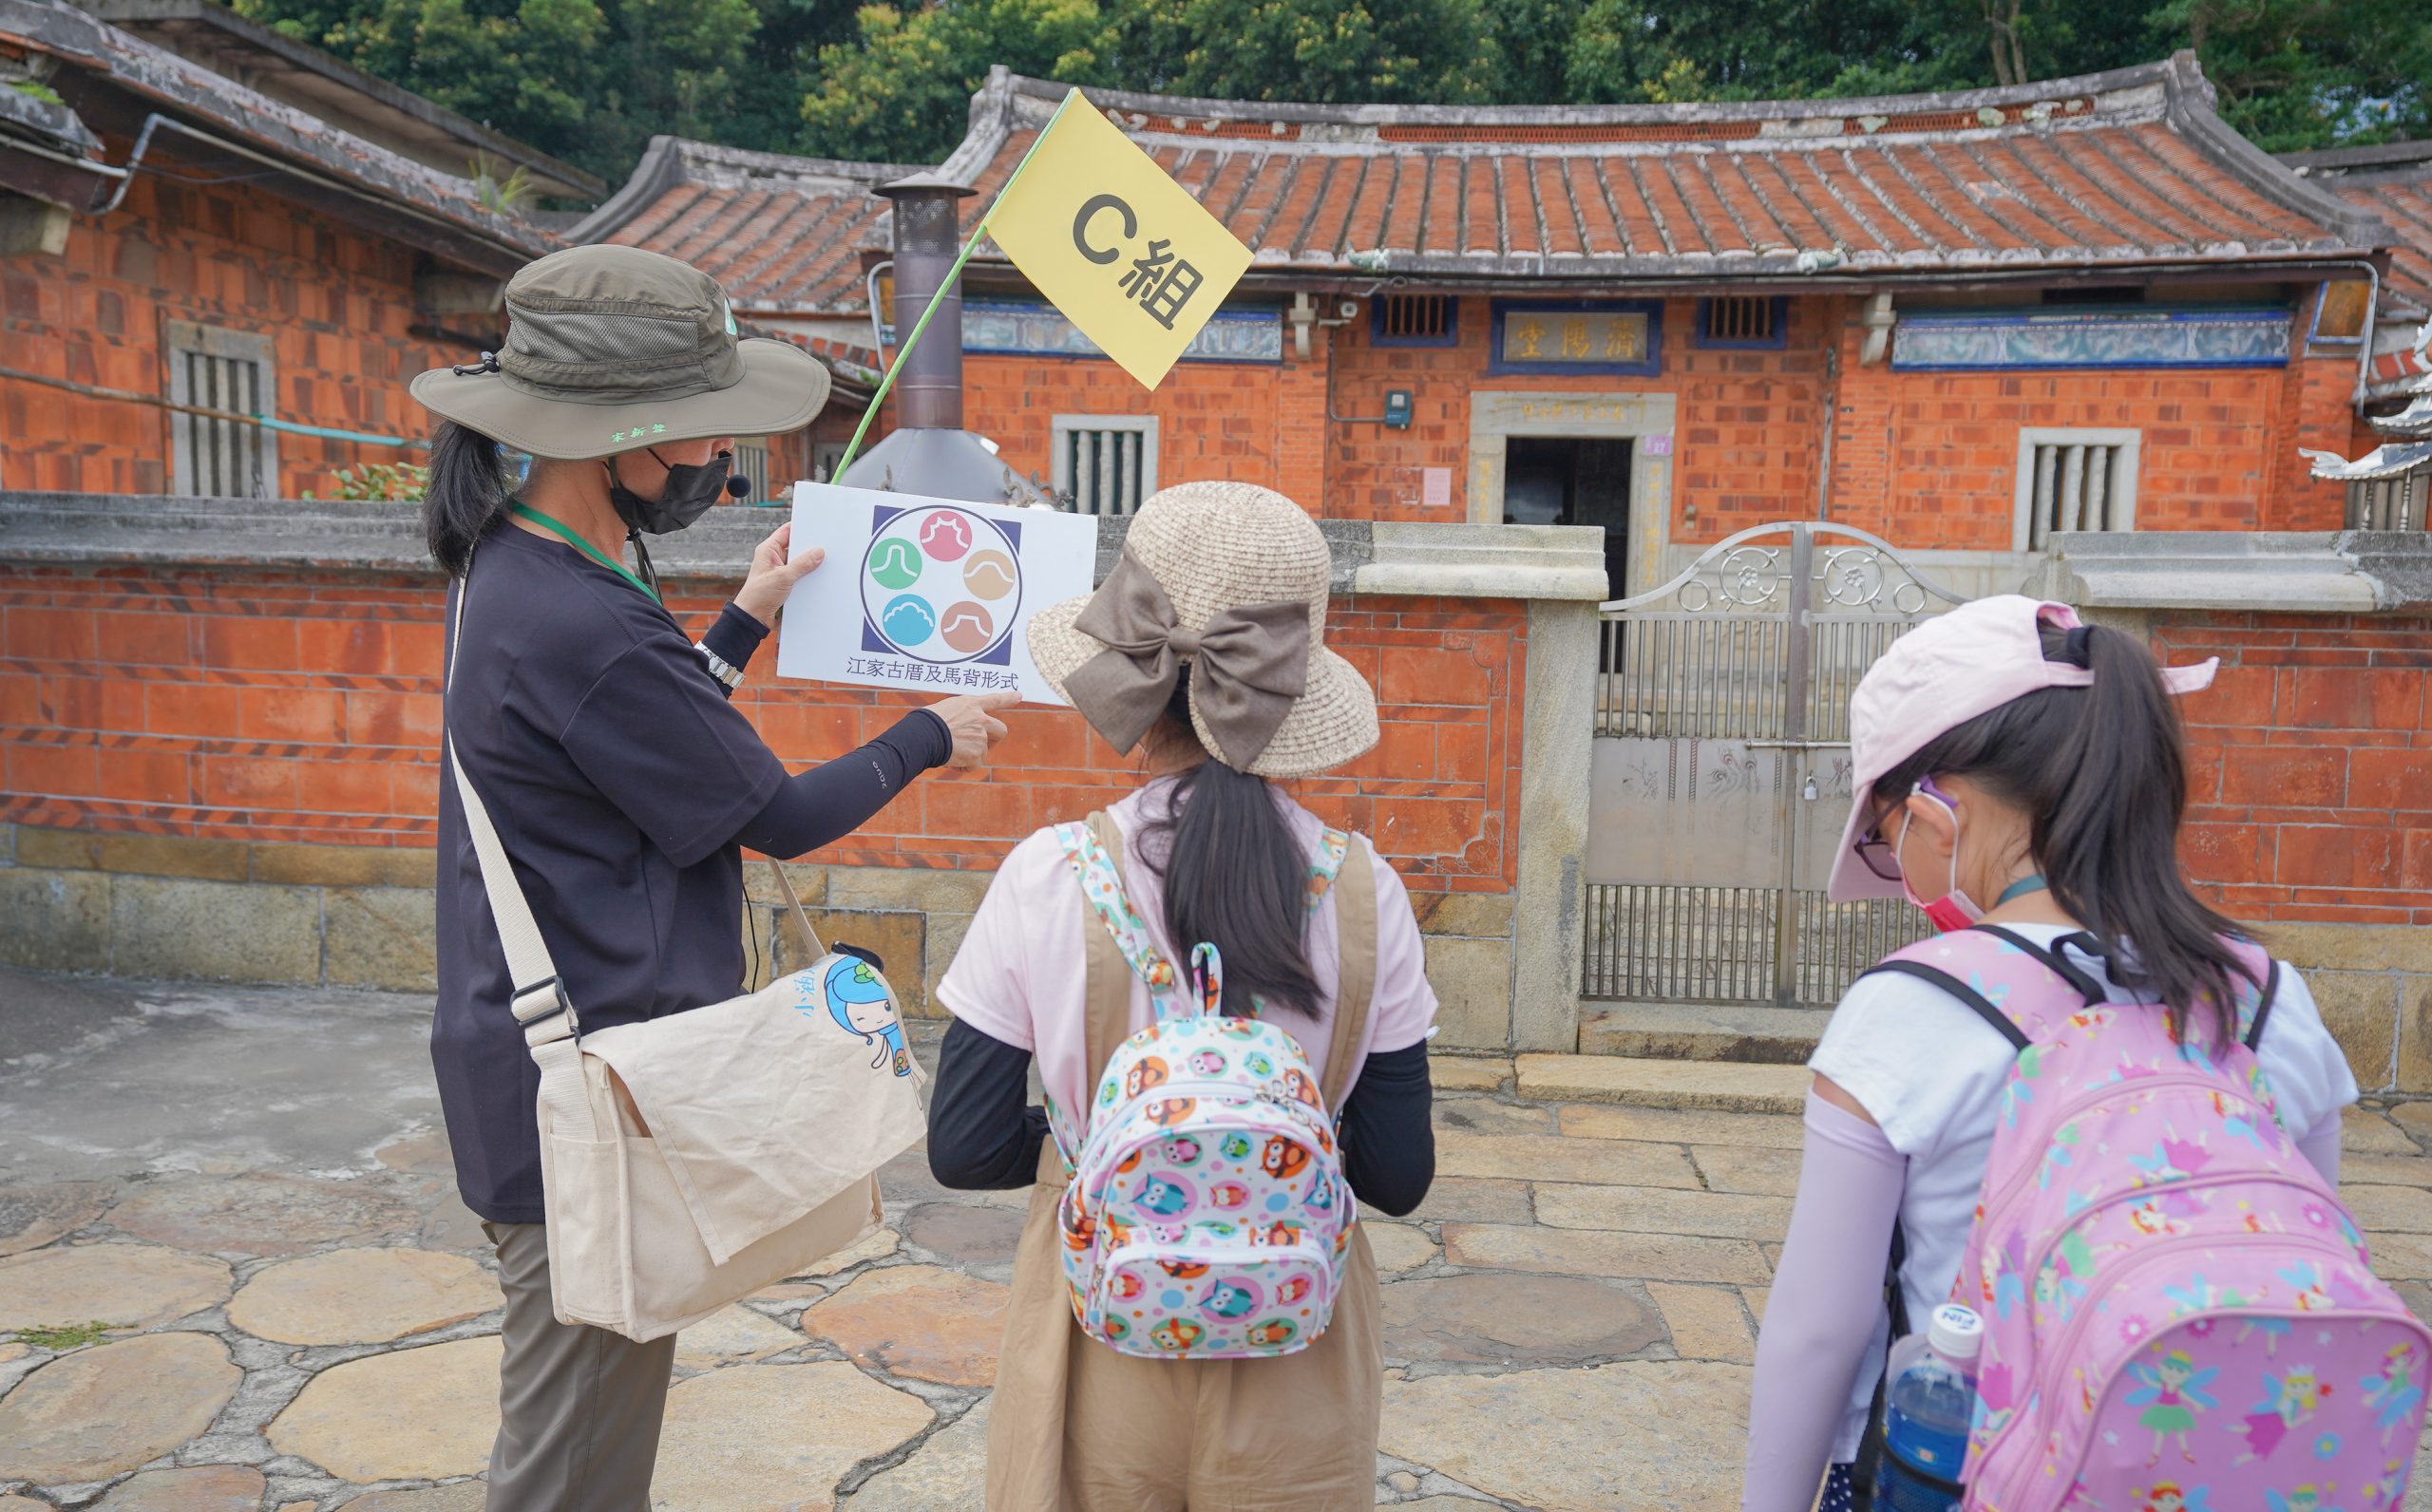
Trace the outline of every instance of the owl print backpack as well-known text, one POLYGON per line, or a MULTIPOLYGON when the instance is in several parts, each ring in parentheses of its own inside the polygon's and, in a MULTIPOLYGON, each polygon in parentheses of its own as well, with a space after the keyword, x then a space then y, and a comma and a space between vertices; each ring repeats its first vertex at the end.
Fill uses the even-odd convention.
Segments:
POLYGON ((1375 884, 1363 841, 1327 830, 1309 876, 1310 913, 1334 892, 1343 953, 1323 1091, 1299 1044, 1279 1026, 1218 1013, 1220 961, 1203 945, 1194 963, 1205 995, 1197 995, 1150 942, 1145 923, 1125 894, 1116 859, 1122 839, 1103 814, 1055 832, 1125 968, 1148 985, 1158 1022, 1120 1042, 1078 1124, 1050 1103, 1050 1122, 1071 1175, 1058 1210, 1062 1262, 1074 1315, 1086 1333, 1123 1353, 1161 1359, 1253 1359, 1303 1351, 1328 1328, 1357 1216, 1329 1114, 1359 1045, 1375 977, 1375 884))
MULTIPOLYGON (((2419 1438, 2432 1336, 2370 1269, 2363 1235, 2285 1131, 2256 1057, 2278 969, 2259 948, 2234 944, 2259 983, 2238 977, 2238 1042, 2174 1041, 2163 1011, 2108 1002, 2101 985, 2062 954, 1993 926, 1976 926, 1906 948, 1879 967, 1933 981, 2006 1036, 2017 1049, 1954 1295, 1986 1318, 1976 1412, 1964 1475, 1967 1508, 2005 1512, 2399 1512, 2419 1438)), ((2059 943, 2093 950, 2091 936, 2059 943)))

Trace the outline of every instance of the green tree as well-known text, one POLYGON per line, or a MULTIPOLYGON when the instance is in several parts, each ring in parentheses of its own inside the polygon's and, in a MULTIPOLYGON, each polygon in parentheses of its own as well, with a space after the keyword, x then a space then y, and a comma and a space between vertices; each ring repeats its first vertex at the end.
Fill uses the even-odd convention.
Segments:
POLYGON ((857 12, 855 39, 824 47, 818 52, 820 78, 801 104, 802 149, 823 157, 903 162, 935 162, 960 142, 967 126, 969 99, 995 64, 1078 85, 1107 84, 1100 61, 1114 38, 1096 0, 971 0, 954 5, 926 5, 907 12, 890 4, 869 4, 857 12))

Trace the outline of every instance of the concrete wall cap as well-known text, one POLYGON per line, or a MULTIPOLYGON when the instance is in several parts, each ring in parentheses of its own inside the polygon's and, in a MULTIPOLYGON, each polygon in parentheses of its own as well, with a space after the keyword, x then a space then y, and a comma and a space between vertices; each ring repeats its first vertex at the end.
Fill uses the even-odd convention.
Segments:
POLYGON ((2092 609, 2198 609, 2275 613, 2419 613, 2432 606, 2432 535, 2418 533, 2330 532, 2134 532, 2061 534, 2024 591, 2092 609))

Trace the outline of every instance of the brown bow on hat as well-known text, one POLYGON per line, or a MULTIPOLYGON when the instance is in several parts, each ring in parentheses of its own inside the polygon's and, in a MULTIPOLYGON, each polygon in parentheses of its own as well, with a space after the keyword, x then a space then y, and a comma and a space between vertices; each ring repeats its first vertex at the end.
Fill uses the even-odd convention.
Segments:
POLYGON ((1374 746, 1378 736, 1374 694, 1355 669, 1322 645, 1332 557, 1307 513, 1280 494, 1249 484, 1201 482, 1161 490, 1139 509, 1113 571, 1093 595, 1043 609, 1030 622, 1028 644, 1038 669, 1120 752, 1133 749, 1168 706, 1184 662, 1192 664, 1189 703, 1193 729, 1206 748, 1235 769, 1273 778, 1304 776, 1346 763, 1374 746))
POLYGON ((1263 754, 1298 697, 1305 690, 1310 635, 1306 604, 1281 601, 1222 609, 1211 616, 1197 633, 1179 625, 1174 604, 1151 573, 1126 549, 1112 573, 1075 619, 1074 628, 1108 647, 1067 677, 1065 690, 1091 723, 1121 752, 1130 753, 1168 705, 1185 659, 1196 661, 1191 694, 1227 765, 1245 770, 1263 754))

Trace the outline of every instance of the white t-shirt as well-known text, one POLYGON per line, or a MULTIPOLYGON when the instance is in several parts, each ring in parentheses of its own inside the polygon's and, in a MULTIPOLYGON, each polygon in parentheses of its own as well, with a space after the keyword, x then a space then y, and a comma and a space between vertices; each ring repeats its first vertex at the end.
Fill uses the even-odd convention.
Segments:
MULTIPOLYGON (((1950 1296, 1988 1162, 2001 1093, 2016 1057, 2008 1041, 1950 994, 1914 977, 1887 973, 1860 978, 1838 1004, 1808 1066, 1855 1097, 1909 1163, 1899 1216, 1908 1249, 1900 1276, 1910 1317, 1921 1320, 1950 1296)), ((2298 1140, 2358 1098, 2359 1087, 2303 979, 2284 963, 2258 1054, 2287 1133, 2298 1140)), ((1835 1464, 1853 1458, 1882 1364, 1890 1324, 1885 1317, 1851 1388, 1851 1413, 1834 1444, 1835 1464)), ((2134 1003, 2139 997, 2111 982, 2102 959, 2071 950, 2068 956, 2104 985, 2110 1001, 2134 1003)), ((2019 923, 2008 929, 2046 949, 2073 929, 2060 925, 2019 923)))
MULTIPOLYGON (((938 990, 938 997, 954 1015, 1005 1044, 1033 1052, 1043 1087, 1059 1108, 1085 1120, 1099 1072, 1087 1056, 1086 947, 1088 934, 1105 927, 1084 904, 1078 877, 1051 828, 1020 841, 1000 866, 938 990)), ((1427 1038, 1438 1006, 1426 973, 1423 940, 1403 883, 1389 862, 1369 850, 1376 893, 1378 963, 1359 1058, 1405 1049, 1427 1038)), ((1172 962, 1188 959, 1166 936, 1162 885, 1142 843, 1146 832, 1171 794, 1170 781, 1160 781, 1107 809, 1125 841, 1126 890, 1158 952, 1172 962)), ((1316 1025, 1290 1010, 1274 1009, 1271 1021, 1294 1036, 1321 1083, 1325 1075, 1340 966, 1335 895, 1330 894, 1310 916, 1305 936, 1309 965, 1319 989, 1321 1020, 1316 1025)), ((1318 818, 1278 792, 1278 807, 1306 851, 1314 856, 1324 827, 1318 818)), ((1130 981, 1131 1031, 1156 1022, 1150 990, 1135 974, 1130 981)), ((1343 1084, 1346 1099, 1358 1075, 1357 1063, 1343 1084)))

